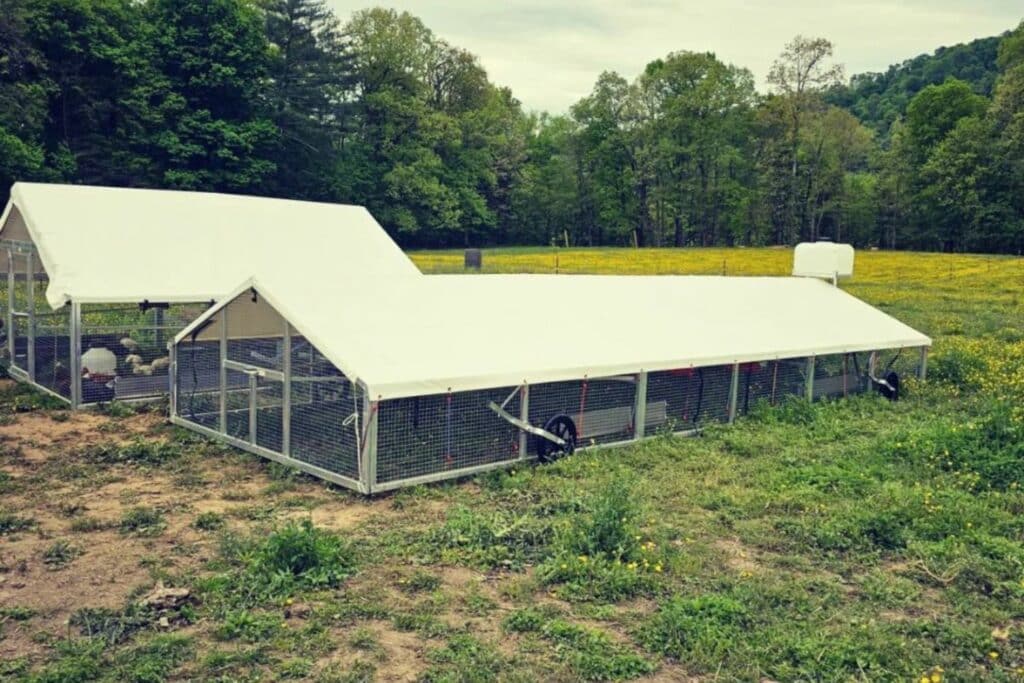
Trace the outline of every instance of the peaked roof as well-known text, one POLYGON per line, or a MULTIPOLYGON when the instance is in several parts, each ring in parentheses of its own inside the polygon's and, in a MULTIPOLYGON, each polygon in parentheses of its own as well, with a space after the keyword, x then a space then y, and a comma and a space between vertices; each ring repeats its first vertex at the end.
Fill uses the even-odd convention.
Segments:
POLYGON ((56 309, 72 299, 85 303, 140 301, 179 302, 217 299, 253 273, 280 269, 299 281, 317 281, 326 273, 345 282, 367 277, 420 277, 419 271, 363 207, 211 193, 28 183, 16 183, 0 222, 0 239, 31 240, 49 277, 47 300, 56 309))
MULTIPOLYGON (((327 276, 308 283, 274 270, 245 282, 176 337, 181 341, 227 304, 253 288, 346 375, 365 384, 371 396, 383 399, 630 373, 849 352, 930 346, 931 339, 845 292, 819 280, 787 277, 520 275, 426 275, 414 283, 377 279, 355 289, 327 276)), ((236 336, 234 308, 228 330, 236 336)), ((252 330, 253 337, 267 331, 252 330)))

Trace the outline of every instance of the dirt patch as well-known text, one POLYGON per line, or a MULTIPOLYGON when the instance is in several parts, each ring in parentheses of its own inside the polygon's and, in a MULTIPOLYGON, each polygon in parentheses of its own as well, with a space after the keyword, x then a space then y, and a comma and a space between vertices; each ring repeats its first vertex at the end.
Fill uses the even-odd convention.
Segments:
POLYGON ((757 558, 757 553, 746 546, 737 538, 717 539, 712 545, 725 555, 725 563, 729 568, 742 574, 753 574, 761 572, 763 568, 757 558))

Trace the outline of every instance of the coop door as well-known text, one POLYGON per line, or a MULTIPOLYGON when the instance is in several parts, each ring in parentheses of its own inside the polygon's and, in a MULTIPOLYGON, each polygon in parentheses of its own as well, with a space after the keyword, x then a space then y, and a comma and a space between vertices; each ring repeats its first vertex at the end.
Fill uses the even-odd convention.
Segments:
POLYGON ((228 435, 253 445, 282 453, 283 443, 283 384, 277 373, 231 361, 224 361, 227 385, 222 409, 225 431, 228 435))

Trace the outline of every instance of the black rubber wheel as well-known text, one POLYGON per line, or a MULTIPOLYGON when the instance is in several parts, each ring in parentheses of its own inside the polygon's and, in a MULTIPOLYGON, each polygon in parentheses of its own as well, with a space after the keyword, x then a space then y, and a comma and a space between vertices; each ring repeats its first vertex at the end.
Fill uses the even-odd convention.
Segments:
POLYGON ((883 396, 891 401, 898 401, 900 390, 900 377, 895 371, 891 371, 885 376, 885 381, 889 386, 882 384, 877 385, 878 390, 883 396))
POLYGON ((577 429, 572 419, 568 415, 561 414, 550 418, 544 426, 544 430, 564 440, 565 445, 561 446, 543 437, 536 437, 536 450, 538 458, 542 463, 549 463, 572 454, 575 450, 577 438, 577 429))

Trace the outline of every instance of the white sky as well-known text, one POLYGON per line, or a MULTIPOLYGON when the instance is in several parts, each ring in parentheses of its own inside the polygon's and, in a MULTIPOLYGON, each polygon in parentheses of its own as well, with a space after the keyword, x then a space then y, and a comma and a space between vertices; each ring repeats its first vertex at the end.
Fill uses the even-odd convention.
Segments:
MULTIPOLYGON (((1021 0, 744 0, 704 0, 700 3, 667 0, 405 0, 380 3, 416 15, 440 37, 477 55, 495 83, 508 86, 527 108, 560 113, 589 92, 601 71, 613 70, 632 80, 648 62, 676 50, 713 51, 723 61, 750 68, 762 90, 771 63, 794 34, 824 37, 835 43, 837 60, 846 66, 847 75, 868 71, 880 71, 895 63, 940 47, 1000 33, 1015 27, 1024 16, 1021 0)), ((369 6, 363 1, 327 0, 343 23, 353 11, 369 6)))

